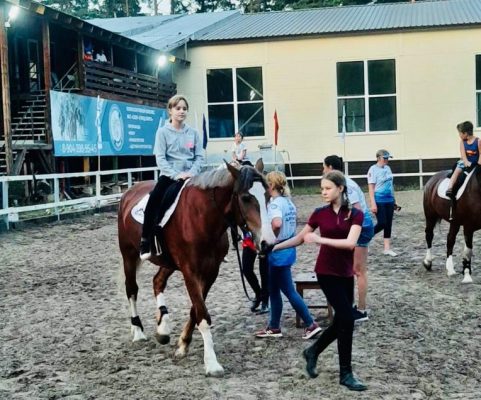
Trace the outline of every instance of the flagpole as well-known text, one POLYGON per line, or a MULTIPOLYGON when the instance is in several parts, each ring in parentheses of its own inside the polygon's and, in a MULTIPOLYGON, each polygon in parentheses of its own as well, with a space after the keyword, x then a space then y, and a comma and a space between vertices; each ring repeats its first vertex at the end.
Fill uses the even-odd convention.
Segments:
POLYGON ((346 152, 346 133, 347 129, 346 124, 346 109, 345 104, 343 104, 342 115, 342 131, 343 151, 343 159, 345 162, 346 152))

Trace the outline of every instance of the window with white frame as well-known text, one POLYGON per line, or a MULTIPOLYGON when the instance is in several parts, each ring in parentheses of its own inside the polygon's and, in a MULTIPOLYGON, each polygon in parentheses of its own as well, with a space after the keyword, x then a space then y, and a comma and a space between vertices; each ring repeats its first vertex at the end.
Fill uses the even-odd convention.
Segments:
POLYGON ((481 127, 481 55, 476 55, 476 121, 477 121, 476 125, 477 127, 481 127))
POLYGON ((337 69, 338 126, 338 133, 393 131, 397 130, 396 95, 396 82, 395 59, 377 60, 345 62, 337 62, 337 69))
POLYGON ((262 71, 262 67, 249 67, 245 68, 207 69, 207 90, 209 133, 209 138, 232 138, 237 131, 241 131, 246 136, 264 136, 264 105, 262 71))

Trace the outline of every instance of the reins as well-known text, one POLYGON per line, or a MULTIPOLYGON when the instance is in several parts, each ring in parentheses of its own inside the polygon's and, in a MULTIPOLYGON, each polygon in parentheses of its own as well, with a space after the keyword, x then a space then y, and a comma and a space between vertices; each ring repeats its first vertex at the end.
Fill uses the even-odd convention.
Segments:
POLYGON ((246 288, 245 279, 243 271, 243 267, 238 244, 240 237, 240 236, 237 231, 237 226, 234 221, 234 223, 230 224, 231 231, 232 243, 236 251, 237 258, 239 267, 243 289, 246 296, 249 301, 254 301, 249 295, 246 288))

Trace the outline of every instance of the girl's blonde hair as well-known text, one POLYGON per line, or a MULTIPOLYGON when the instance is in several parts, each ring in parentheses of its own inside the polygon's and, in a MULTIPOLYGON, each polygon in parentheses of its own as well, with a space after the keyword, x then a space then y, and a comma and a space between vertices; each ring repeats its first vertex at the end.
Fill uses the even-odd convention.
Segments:
POLYGON ((187 100, 185 96, 178 94, 176 95, 175 95, 168 100, 167 107, 169 110, 176 106, 177 106, 178 103, 183 100, 185 103, 187 107, 187 111, 189 109, 189 105, 187 100))
POLYGON ((285 174, 279 171, 272 171, 267 174, 266 178, 268 184, 273 186, 273 190, 274 189, 279 192, 281 196, 285 196, 289 197, 290 195, 290 191, 285 174))
POLYGON ((348 216, 347 214, 346 220, 350 218, 351 214, 352 206, 349 200, 347 193, 347 182, 345 177, 342 171, 334 170, 324 175, 322 179, 328 180, 334 183, 338 187, 343 186, 343 190, 341 194, 341 207, 346 207, 348 211, 348 216))

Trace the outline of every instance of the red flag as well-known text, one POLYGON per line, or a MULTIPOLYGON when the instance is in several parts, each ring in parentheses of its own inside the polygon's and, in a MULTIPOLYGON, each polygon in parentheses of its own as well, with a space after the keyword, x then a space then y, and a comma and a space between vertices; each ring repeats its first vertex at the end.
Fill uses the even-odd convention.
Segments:
POLYGON ((278 141, 278 136, 279 126, 277 114, 277 112, 275 109, 274 118, 274 143, 277 147, 278 141))

